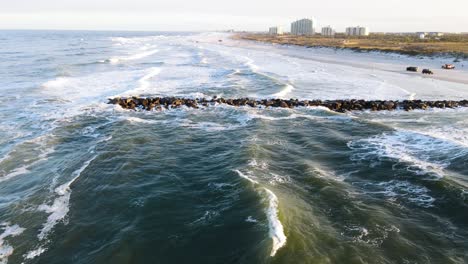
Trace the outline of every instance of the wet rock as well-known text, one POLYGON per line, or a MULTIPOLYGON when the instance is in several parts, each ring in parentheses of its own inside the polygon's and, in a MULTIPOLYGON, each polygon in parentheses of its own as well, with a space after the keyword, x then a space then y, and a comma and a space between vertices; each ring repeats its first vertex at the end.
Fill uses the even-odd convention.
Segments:
POLYGON ((285 108, 289 108, 289 105, 284 101, 280 101, 280 107, 285 108))
POLYGON ((206 107, 212 106, 216 104, 227 104, 233 106, 265 107, 292 108, 296 107, 317 106, 326 107, 333 111, 340 112, 365 110, 378 111, 386 111, 398 109, 402 109, 409 111, 416 109, 420 109, 424 110, 430 108, 445 108, 468 107, 468 100, 453 101, 447 100, 432 101, 414 100, 395 101, 389 100, 384 101, 380 100, 329 100, 325 101, 317 100, 307 100, 291 99, 287 100, 281 99, 266 99, 258 100, 246 98, 228 99, 214 97, 209 100, 205 98, 199 98, 193 99, 187 98, 165 97, 152 97, 141 98, 133 96, 134 97, 111 98, 107 99, 109 104, 116 104, 125 109, 140 110, 159 110, 163 107, 167 109, 172 108, 179 108, 183 106, 191 108, 199 108, 199 105, 206 107))

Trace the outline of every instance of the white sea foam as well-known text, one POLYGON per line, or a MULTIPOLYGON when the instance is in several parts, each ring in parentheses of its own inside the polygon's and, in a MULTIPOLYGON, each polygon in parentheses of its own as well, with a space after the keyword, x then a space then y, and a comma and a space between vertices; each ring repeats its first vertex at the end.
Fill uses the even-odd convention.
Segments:
POLYGON ((315 166, 314 166, 312 170, 313 173, 316 174, 317 177, 322 178, 331 179, 337 181, 343 182, 345 179, 346 178, 342 175, 338 175, 329 169, 323 169, 319 167, 315 166))
MULTIPOLYGON (((123 37, 111 37, 110 40, 115 43, 119 45, 123 45, 138 46, 146 44, 150 44, 156 41, 158 41, 163 40, 168 38, 168 36, 162 35, 155 35, 155 36, 135 37, 127 37, 129 38, 123 37)), ((171 36, 172 38, 176 38, 178 36, 171 36)))
POLYGON ((259 66, 254 63, 254 60, 248 57, 244 56, 243 58, 247 61, 243 64, 246 66, 253 72, 257 72, 259 70, 259 66))
POLYGON ((48 249, 41 247, 39 247, 35 249, 30 251, 22 256, 26 259, 33 259, 38 256, 39 256, 47 250, 48 249))
POLYGON ((249 181, 253 184, 259 184, 259 182, 251 178, 245 174, 238 170, 235 170, 236 173, 241 177, 249 181))
POLYGON ((264 161, 257 161, 257 159, 251 159, 253 160, 249 161, 248 165, 254 167, 259 168, 263 170, 269 169, 268 168, 268 163, 264 161))
POLYGON ((191 225, 201 225, 209 223, 210 221, 219 216, 219 212, 211 210, 207 210, 209 211, 205 211, 204 215, 192 222, 191 225))
POLYGON ((270 190, 266 188, 264 189, 268 195, 269 202, 269 206, 267 212, 267 216, 269 224, 269 234, 273 241, 273 245, 272 250, 270 256, 275 256, 276 252, 282 247, 286 244, 287 239, 284 233, 284 229, 282 224, 279 219, 278 214, 278 199, 276 195, 270 190))
POLYGON ((275 256, 277 251, 286 244, 287 238, 284 233, 284 229, 282 224, 279 219, 278 212, 279 211, 278 206, 278 199, 276 195, 270 190, 264 187, 260 187, 260 183, 247 175, 238 170, 235 170, 239 176, 249 181, 256 186, 259 186, 261 192, 266 194, 268 202, 268 206, 266 210, 269 228, 269 235, 271 238, 273 243, 271 252, 269 256, 275 256))
POLYGON ((158 49, 154 49, 154 50, 145 51, 143 52, 127 56, 115 57, 109 59, 108 61, 113 64, 116 64, 122 62, 137 60, 142 59, 149 56, 153 55, 159 51, 158 49))
POLYGON ((291 182, 291 178, 288 176, 284 176, 273 173, 270 173, 271 177, 269 181, 270 184, 273 185, 286 183, 291 182))
MULTIPOLYGON (((17 148, 30 145, 32 144, 30 152, 39 152, 31 159, 23 160, 23 165, 3 175, 0 174, 0 182, 6 181, 16 177, 30 172, 29 167, 33 166, 42 161, 47 160, 48 155, 54 151, 54 147, 43 148, 47 145, 46 136, 40 136, 35 138, 27 140, 15 146, 17 148)), ((16 160, 14 153, 16 152, 16 148, 15 150, 10 152, 1 160, 0 159, 0 164, 5 161, 11 160, 12 159, 16 160)))
POLYGON ((370 194, 382 195, 389 199, 389 201, 394 202, 404 201, 407 202, 412 203, 425 208, 433 207, 433 204, 436 199, 430 195, 430 190, 423 186, 419 186, 406 181, 391 180, 391 181, 382 182, 374 183, 366 183, 365 186, 370 186, 375 191, 367 192, 370 194))
POLYGON ((272 97, 279 98, 283 98, 289 94, 294 90, 294 86, 290 84, 285 84, 285 85, 282 90, 272 95, 272 97))
POLYGON ((143 118, 133 117, 127 117, 123 118, 123 119, 130 122, 131 123, 136 123, 151 124, 155 124, 159 123, 159 122, 155 120, 141 119, 143 118))
POLYGON ((87 160, 80 168, 72 173, 72 179, 68 182, 56 188, 55 191, 56 195, 58 196, 51 205, 43 204, 39 206, 38 210, 43 211, 49 214, 47 221, 43 226, 38 236, 39 240, 44 240, 48 235, 56 224, 57 224, 65 218, 69 211, 69 205, 71 193, 71 186, 81 175, 81 174, 98 155, 94 155, 91 159, 87 160))
MULTIPOLYGON (((318 118, 310 115, 302 114, 292 113, 287 116, 278 116, 264 115, 257 113, 259 112, 255 110, 255 112, 251 112, 249 113, 249 117, 252 119, 259 119, 271 121, 286 120, 290 120, 300 118, 304 118, 312 120, 316 120, 318 118)), ((286 109, 280 109, 282 110, 288 111, 292 111, 294 110, 286 109)))
POLYGON ((71 79, 67 77, 58 77, 58 78, 51 80, 48 81, 42 84, 42 87, 49 88, 63 88, 72 81, 71 80, 71 79))
POLYGON ((380 247, 383 242, 387 239, 390 233, 399 233, 400 229, 393 225, 386 226, 382 226, 378 224, 372 225, 371 227, 367 227, 356 225, 350 225, 344 226, 344 231, 340 234, 350 237, 353 242, 361 243, 365 243, 372 246, 376 247, 380 247))
POLYGON ((230 125, 225 125, 213 122, 196 122, 198 123, 191 122, 187 122, 182 125, 185 127, 200 129, 209 132, 214 132, 230 130, 239 128, 239 125, 229 124, 230 125))
POLYGON ((160 68, 154 67, 149 69, 147 74, 140 79, 139 82, 140 84, 139 89, 144 90, 150 87, 150 81, 151 79, 159 74, 160 74, 161 70, 160 68))
POLYGON ((450 165, 452 160, 468 154, 468 150, 455 145, 451 142, 415 132, 402 130, 382 134, 368 138, 350 142, 348 142, 348 146, 356 152, 352 157, 353 160, 361 161, 365 160, 373 162, 379 162, 388 159, 394 160, 403 163, 408 164, 407 169, 418 174, 423 174, 430 173, 439 177, 444 176, 443 169, 450 165))
POLYGON ((246 220, 245 219, 246 222, 257 223, 258 221, 258 220, 253 218, 252 216, 248 216, 246 220))
POLYGON ((6 181, 20 175, 21 175, 31 172, 26 168, 30 167, 30 165, 27 165, 17 168, 9 173, 1 177, 0 178, 0 182, 6 181))
MULTIPOLYGON (((69 205, 72 191, 71 187, 74 182, 79 178, 84 170, 89 166, 91 162, 95 160, 99 156, 95 154, 88 160, 84 162, 82 166, 71 174, 72 178, 71 180, 55 188, 55 193, 56 197, 52 204, 43 204, 38 207, 38 211, 43 211, 49 214, 46 222, 43 226, 38 235, 39 240, 41 241, 47 238, 48 234, 51 232, 55 225, 64 220, 70 210, 69 205)), ((90 149, 88 153, 95 153, 95 149, 98 144, 112 139, 112 135, 97 141, 95 146, 90 149)), ((40 250, 35 252, 39 254, 46 250, 40 250)))
POLYGON ((14 237, 19 235, 24 232, 25 229, 20 227, 19 225, 10 225, 10 223, 6 222, 7 223, 2 223, 1 222, 0 227, 3 231, 3 232, 0 236, 0 264, 7 264, 8 260, 8 257, 12 255, 14 251, 14 248, 7 243, 5 242, 5 238, 10 237, 14 237))

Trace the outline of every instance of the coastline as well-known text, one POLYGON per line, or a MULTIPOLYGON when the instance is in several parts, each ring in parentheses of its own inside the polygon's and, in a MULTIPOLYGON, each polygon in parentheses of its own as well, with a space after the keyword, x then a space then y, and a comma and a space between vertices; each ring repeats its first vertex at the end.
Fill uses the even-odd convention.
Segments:
POLYGON ((288 43, 279 43, 245 38, 246 34, 235 34, 228 37, 233 41, 230 43, 224 43, 224 45, 241 46, 247 46, 252 49, 271 48, 274 47, 281 50, 296 47, 300 52, 288 52, 288 56, 301 59, 336 65, 340 65, 369 70, 375 70, 406 75, 426 79, 436 80, 468 85, 468 60, 463 60, 455 64, 458 66, 455 70, 444 70, 440 68, 443 63, 451 63, 454 58, 429 56, 423 55, 419 56, 403 54, 396 52, 381 52, 378 50, 358 52, 354 49, 346 48, 339 48, 319 46, 313 47, 288 43), (409 72, 405 71, 407 66, 418 66, 421 68, 428 68, 434 71, 435 75, 424 75, 420 73, 409 72), (395 60, 387 61, 373 58, 381 55, 387 57, 395 56, 395 60), (319 52, 324 50, 329 52, 319 52))
POLYGON ((381 39, 365 38, 358 38, 338 37, 334 38, 315 36, 272 35, 256 33, 252 34, 241 33, 233 36, 234 39, 238 39, 249 40, 282 45, 290 45, 303 46, 309 48, 322 48, 324 47, 336 49, 344 49, 359 52, 372 52, 393 53, 411 56, 429 56, 427 57, 438 56, 453 57, 455 60, 460 59, 468 59, 468 47, 462 42, 449 41, 431 42, 414 42, 406 40, 381 39))

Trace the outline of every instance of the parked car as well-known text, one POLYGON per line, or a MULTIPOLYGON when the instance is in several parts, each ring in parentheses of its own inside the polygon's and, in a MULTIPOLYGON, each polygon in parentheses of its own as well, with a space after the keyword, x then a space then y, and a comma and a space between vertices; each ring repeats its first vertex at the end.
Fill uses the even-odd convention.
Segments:
POLYGON ((406 70, 412 72, 418 72, 419 68, 418 70, 418 67, 410 66, 411 67, 407 67, 406 70))
POLYGON ((455 69, 455 65, 451 64, 446 64, 442 66, 442 69, 455 69))
POLYGON ((432 71, 429 69, 423 69, 422 72, 423 74, 427 74, 431 75, 434 74, 433 71, 432 71))

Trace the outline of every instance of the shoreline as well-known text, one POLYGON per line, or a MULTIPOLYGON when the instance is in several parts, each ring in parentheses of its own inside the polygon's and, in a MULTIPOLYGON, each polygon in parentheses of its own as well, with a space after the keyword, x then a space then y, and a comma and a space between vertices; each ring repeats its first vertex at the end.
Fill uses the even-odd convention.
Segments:
POLYGON ((400 43, 396 43, 393 41, 362 38, 336 38, 313 36, 272 35, 256 33, 238 33, 233 36, 233 39, 246 40, 283 45, 291 45, 309 48, 328 48, 338 50, 347 50, 364 53, 373 52, 390 53, 402 55, 413 56, 440 57, 450 57, 456 60, 468 60, 468 48, 465 48, 464 42, 422 42, 416 43, 412 42, 400 43))
POLYGON ((446 58, 439 56, 430 56, 420 55, 424 58, 412 55, 401 54, 397 52, 381 52, 377 50, 373 51, 357 52, 356 50, 348 48, 338 48, 323 46, 318 46, 312 47, 287 43, 278 43, 244 38, 245 34, 235 34, 228 37, 235 42, 229 44, 224 42, 224 45, 239 47, 248 45, 248 48, 259 49, 271 47, 283 50, 293 47, 305 51, 310 50, 313 52, 298 52, 288 53, 287 55, 295 58, 314 61, 329 64, 340 65, 369 70, 377 70, 392 73, 402 74, 408 76, 437 80, 468 85, 468 60, 462 61, 457 66, 456 70, 444 70, 440 68, 443 63, 449 63, 455 58, 446 58), (419 72, 409 72, 405 70, 409 66, 417 66, 430 69, 434 71, 435 75, 424 75, 419 72), (378 61, 369 57, 374 55, 379 56, 389 56, 393 55, 402 56, 404 58, 392 61, 378 61), (343 52, 340 55, 315 52, 323 49, 332 52, 343 52), (355 56, 356 58, 345 58, 339 55, 351 56, 355 56), (365 60, 361 60, 362 56, 368 56, 365 60), (440 65, 434 63, 439 60, 440 65), (412 61, 405 63, 407 59, 412 61), (348 50, 349 54, 344 53, 348 50))

